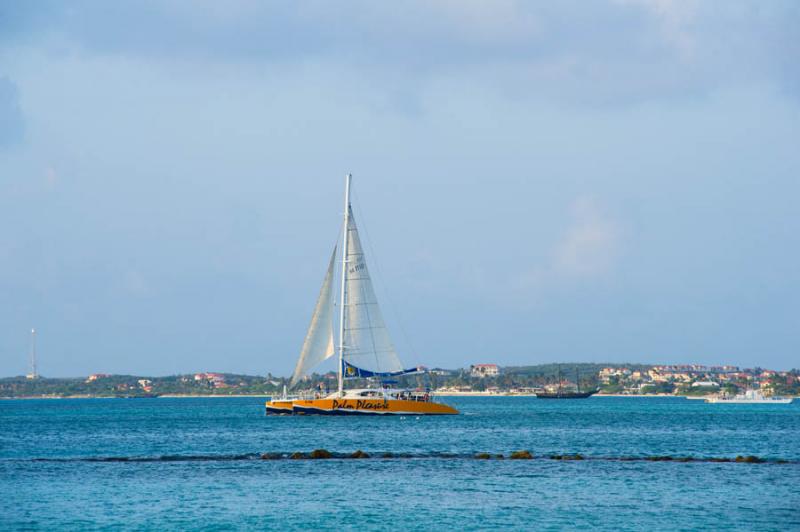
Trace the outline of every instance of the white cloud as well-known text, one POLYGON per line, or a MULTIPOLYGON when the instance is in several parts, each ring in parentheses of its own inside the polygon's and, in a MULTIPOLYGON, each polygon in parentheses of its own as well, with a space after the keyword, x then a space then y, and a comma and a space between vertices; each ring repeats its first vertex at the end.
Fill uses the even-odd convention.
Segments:
POLYGON ((614 0, 618 5, 640 7, 656 20, 660 30, 659 36, 679 53, 679 57, 688 60, 695 56, 697 44, 697 35, 692 31, 692 27, 698 15, 698 8, 696 0, 614 0))
POLYGON ((554 287, 568 288, 578 281, 596 280, 613 273, 613 269, 621 254, 623 232, 622 225, 606 212, 597 200, 586 195, 575 199, 569 206, 570 223, 544 260, 529 265, 523 270, 511 275, 501 298, 504 303, 513 302, 522 304, 526 306, 543 302, 554 287))
POLYGON ((582 277, 600 275, 609 271, 618 257, 620 246, 620 229, 618 224, 606 215, 602 211, 594 200, 584 197, 576 200, 571 207, 572 223, 554 250, 553 271, 557 274, 582 277))

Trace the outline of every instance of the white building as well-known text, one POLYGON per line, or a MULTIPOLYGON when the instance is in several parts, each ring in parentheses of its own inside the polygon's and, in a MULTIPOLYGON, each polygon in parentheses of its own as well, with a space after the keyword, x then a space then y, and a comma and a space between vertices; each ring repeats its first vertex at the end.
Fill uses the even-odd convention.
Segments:
POLYGON ((702 387, 704 388, 719 387, 719 384, 715 382, 711 381, 699 381, 692 383, 691 387, 702 387))
POLYGON ((495 376, 499 374, 499 367, 495 364, 476 364, 470 366, 470 370, 471 376, 481 378, 491 376, 495 376))

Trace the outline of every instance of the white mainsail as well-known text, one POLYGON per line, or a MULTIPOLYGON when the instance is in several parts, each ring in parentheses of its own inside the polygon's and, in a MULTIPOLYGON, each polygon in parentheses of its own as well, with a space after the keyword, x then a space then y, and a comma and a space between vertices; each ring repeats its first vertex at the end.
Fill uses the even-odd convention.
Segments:
POLYGON ((298 361, 290 382, 290 388, 295 386, 300 379, 321 362, 332 356, 335 352, 334 348, 333 327, 333 277, 336 252, 336 246, 334 248, 327 271, 300 354, 298 361))
POLYGON ((403 369, 384 322, 379 308, 365 260, 364 254, 352 210, 348 204, 347 249, 345 280, 345 299, 343 351, 343 360, 359 368, 377 372, 397 372, 403 369))

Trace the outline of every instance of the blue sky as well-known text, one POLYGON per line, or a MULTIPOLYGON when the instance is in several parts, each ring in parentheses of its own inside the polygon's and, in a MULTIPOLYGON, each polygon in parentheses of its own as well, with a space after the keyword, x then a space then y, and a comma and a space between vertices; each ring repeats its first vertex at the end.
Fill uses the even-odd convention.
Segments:
POLYGON ((54 377, 98 372, 161 374, 207 370, 288 375, 294 364, 340 222, 343 175, 352 171, 358 220, 366 230, 379 297, 402 358, 409 364, 458 367, 482 361, 511 365, 558 361, 612 361, 728 363, 784 368, 800 367, 800 37, 800 8, 796 2, 625 0, 601 2, 205 2, 10 2, 0 5, 0 375, 24 374, 29 328, 38 327, 41 373, 54 377))

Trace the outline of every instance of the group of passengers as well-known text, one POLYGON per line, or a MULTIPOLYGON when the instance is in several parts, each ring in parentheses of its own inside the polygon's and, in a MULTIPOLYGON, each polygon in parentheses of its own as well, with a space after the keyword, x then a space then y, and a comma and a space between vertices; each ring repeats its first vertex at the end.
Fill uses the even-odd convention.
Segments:
POLYGON ((425 392, 424 395, 417 393, 402 391, 396 395, 398 400, 403 400, 423 402, 430 402, 430 396, 428 392, 425 392))

